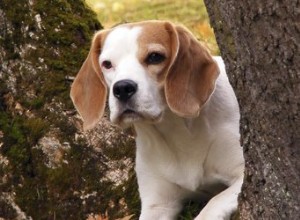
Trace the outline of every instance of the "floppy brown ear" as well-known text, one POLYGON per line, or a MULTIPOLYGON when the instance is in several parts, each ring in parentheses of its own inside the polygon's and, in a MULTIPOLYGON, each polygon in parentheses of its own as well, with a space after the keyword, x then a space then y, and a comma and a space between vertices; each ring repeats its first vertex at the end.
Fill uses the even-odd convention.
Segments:
POLYGON ((219 70, 217 65, 208 51, 195 39, 191 33, 184 28, 179 26, 173 27, 173 34, 170 30, 174 60, 170 67, 169 71, 166 77, 165 88, 165 94, 168 105, 172 111, 182 117, 196 117, 199 115, 201 107, 205 104, 214 90, 215 86, 215 82, 219 74, 219 70))
POLYGON ((77 110, 83 119, 83 126, 84 130, 90 129, 94 127, 98 122, 103 115, 104 112, 107 94, 107 87, 104 80, 98 61, 101 49, 101 46, 105 32, 101 31, 96 34, 93 39, 92 44, 88 56, 83 64, 72 85, 70 95, 73 102, 77 110))

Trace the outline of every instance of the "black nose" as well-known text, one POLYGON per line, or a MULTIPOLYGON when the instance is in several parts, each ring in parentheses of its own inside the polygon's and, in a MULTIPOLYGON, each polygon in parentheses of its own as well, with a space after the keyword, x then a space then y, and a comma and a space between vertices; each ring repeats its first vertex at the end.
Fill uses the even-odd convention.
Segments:
POLYGON ((137 84, 131 80, 123 80, 116 82, 113 87, 113 93, 115 97, 119 100, 123 102, 125 102, 136 93, 137 89, 137 84))

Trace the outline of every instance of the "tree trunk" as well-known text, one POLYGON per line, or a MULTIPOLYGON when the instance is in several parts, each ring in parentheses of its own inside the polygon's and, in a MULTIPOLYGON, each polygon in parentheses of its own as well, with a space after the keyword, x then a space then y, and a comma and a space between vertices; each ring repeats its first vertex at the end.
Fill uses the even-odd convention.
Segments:
POLYGON ((72 76, 75 76, 88 54, 91 39, 95 31, 101 28, 93 13, 86 8, 83 1, 73 0, 56 0, 46 1, 24 0, 0 0, 0 219, 101 219, 100 214, 108 213, 112 220, 122 217, 134 207, 138 207, 138 197, 134 197, 136 190, 135 179, 130 176, 130 169, 133 165, 134 139, 109 124, 108 120, 102 120, 100 125, 93 131, 85 133, 80 132, 80 125, 81 121, 76 114, 69 95, 72 76))
POLYGON ((284 1, 272 0, 253 0, 235 1, 205 0, 209 16, 216 35, 217 41, 229 75, 230 80, 236 92, 241 109, 241 139, 246 163, 244 183, 239 199, 239 210, 241 219, 287 219, 292 220, 300 219, 300 94, 300 5, 299 0, 284 1))

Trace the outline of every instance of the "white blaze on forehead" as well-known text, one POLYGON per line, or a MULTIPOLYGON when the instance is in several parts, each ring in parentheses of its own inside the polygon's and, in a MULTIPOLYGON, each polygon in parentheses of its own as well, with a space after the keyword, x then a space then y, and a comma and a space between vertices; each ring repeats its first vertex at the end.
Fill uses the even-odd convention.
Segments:
POLYGON ((106 59, 112 60, 113 61, 118 63, 119 59, 129 54, 136 55, 138 48, 137 39, 140 33, 142 28, 140 27, 128 27, 124 26, 124 27, 120 26, 122 27, 117 27, 110 32, 107 37, 104 43, 100 57, 100 62, 106 59))
POLYGON ((129 78, 127 79, 135 80, 131 74, 137 72, 136 68, 140 65, 139 64, 137 59, 138 45, 138 38, 141 32, 142 27, 138 26, 134 27, 124 26, 117 27, 110 32, 107 37, 104 43, 99 60, 100 66, 103 61, 111 61, 113 68, 109 70, 103 70, 104 77, 108 86, 111 87, 112 84, 119 80, 129 78))

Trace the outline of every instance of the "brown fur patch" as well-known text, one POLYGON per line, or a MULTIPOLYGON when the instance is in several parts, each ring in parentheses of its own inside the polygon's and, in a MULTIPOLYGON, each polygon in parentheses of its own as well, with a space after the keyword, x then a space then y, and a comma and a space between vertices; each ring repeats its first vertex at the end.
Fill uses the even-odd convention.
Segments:
POLYGON ((138 39, 138 52, 137 57, 140 62, 147 70, 150 75, 154 77, 158 82, 162 83, 165 79, 167 73, 173 58, 176 48, 172 48, 172 36, 168 28, 169 25, 172 25, 168 22, 160 21, 147 21, 145 22, 141 22, 137 23, 127 24, 126 25, 131 27, 138 26, 142 27, 142 33, 138 39), (163 54, 166 58, 162 63, 155 65, 148 65, 145 61, 147 57, 151 52, 158 52, 163 54))
POLYGON ((103 45, 105 39, 109 31, 101 31, 96 33, 93 39, 90 50, 89 54, 76 77, 72 85, 71 90, 71 97, 76 108, 82 117, 84 122, 83 126, 84 130, 88 129, 93 128, 103 115, 107 96, 107 87, 101 70, 99 65, 98 60, 101 50, 101 45, 103 45))

